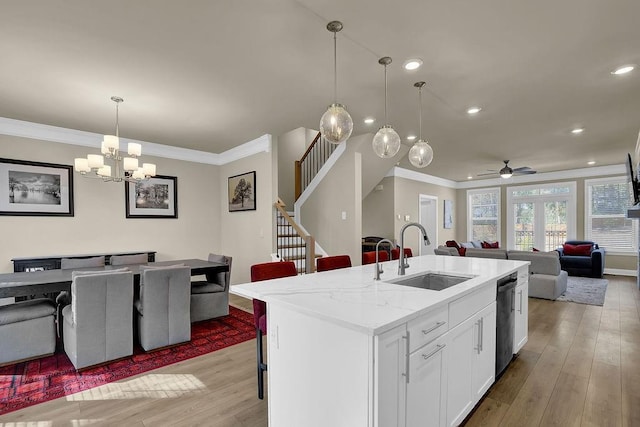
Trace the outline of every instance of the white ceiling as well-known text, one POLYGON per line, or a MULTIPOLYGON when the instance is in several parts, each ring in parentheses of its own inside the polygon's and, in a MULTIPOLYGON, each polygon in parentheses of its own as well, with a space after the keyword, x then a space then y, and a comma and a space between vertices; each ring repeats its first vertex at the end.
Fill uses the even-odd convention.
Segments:
MULTIPOLYGON (((98 2, 82 0, 3 0, 0 11, 0 116, 99 133, 113 133, 116 106, 109 98, 116 94, 126 99, 120 110, 120 130, 123 137, 219 153, 269 132, 276 136, 298 127, 318 128, 319 119, 333 99, 333 39, 325 27, 329 20, 342 20, 345 29, 338 34, 338 100, 347 106, 355 122, 354 135, 376 131, 383 123, 384 68, 376 62, 384 55, 394 59, 389 68, 389 121, 402 137, 418 133, 418 93, 412 84, 423 79, 428 84, 423 94, 423 137, 433 145, 435 160, 421 172, 458 181, 490 169, 500 169, 503 159, 510 159, 512 167, 529 166, 541 172, 583 168, 592 159, 599 165, 622 164, 628 151, 633 151, 640 124, 640 69, 625 76, 611 76, 611 69, 626 63, 640 64, 640 2, 631 0, 510 1, 506 0, 404 0, 396 2, 381 0, 215 0, 114 0, 98 2), (425 63, 418 71, 406 72, 401 64, 410 57, 421 57, 425 63), (484 109, 475 117, 467 116, 466 109, 477 104, 484 109), (577 137, 569 132, 574 126, 585 126, 585 132, 577 137), (373 126, 362 123, 366 116, 377 117, 373 126)), ((408 168, 407 158, 397 160, 408 168)))

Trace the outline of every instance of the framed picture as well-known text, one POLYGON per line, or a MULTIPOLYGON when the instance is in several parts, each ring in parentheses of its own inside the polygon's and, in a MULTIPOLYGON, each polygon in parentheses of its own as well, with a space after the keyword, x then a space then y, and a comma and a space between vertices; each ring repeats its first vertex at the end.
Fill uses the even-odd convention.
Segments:
POLYGON ((125 188, 126 206, 126 218, 177 218, 177 177, 156 175, 158 176, 137 182, 126 182, 125 188))
POLYGON ((229 212, 240 211, 256 210, 256 171, 250 172, 234 176, 228 178, 228 194, 229 212))
POLYGON ((444 228, 447 229, 451 229, 453 224, 453 204, 452 200, 444 200, 444 228))
POLYGON ((0 215, 29 216, 74 216, 73 193, 73 166, 67 165, 35 162, 0 158, 0 215))

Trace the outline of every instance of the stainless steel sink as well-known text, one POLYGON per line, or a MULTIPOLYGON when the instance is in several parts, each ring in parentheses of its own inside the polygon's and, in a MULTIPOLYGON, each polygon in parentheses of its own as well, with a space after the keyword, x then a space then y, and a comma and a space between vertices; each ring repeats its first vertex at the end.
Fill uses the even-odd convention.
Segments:
POLYGON ((439 291, 461 283, 471 279, 471 277, 458 276, 436 273, 426 273, 408 277, 404 277, 389 281, 387 282, 398 285, 414 287, 439 291))

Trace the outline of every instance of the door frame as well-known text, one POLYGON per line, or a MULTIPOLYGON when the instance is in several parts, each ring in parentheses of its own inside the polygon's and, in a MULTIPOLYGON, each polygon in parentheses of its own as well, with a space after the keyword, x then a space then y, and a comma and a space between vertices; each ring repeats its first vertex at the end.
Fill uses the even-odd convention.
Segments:
MULTIPOLYGON (((439 210, 439 198, 436 196, 424 194, 420 193, 418 199, 418 220, 417 222, 424 226, 421 221, 422 217, 422 201, 427 199, 435 201, 435 215, 434 222, 435 226, 433 231, 433 235, 430 235, 431 230, 427 230, 431 242, 431 247, 433 248, 437 247, 438 238, 439 210)), ((418 237, 418 255, 427 255, 427 253, 423 253, 424 249, 423 240, 420 234, 418 237)))

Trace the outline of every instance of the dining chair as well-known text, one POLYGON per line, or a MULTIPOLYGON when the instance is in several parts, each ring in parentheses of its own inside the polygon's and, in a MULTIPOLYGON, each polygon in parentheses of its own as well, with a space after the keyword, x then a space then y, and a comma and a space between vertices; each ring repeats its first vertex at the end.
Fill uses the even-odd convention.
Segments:
MULTIPOLYGON (((370 251, 368 252, 363 252, 362 257, 362 265, 372 264, 376 262, 376 251, 370 251)), ((389 261, 389 253, 383 250, 379 251, 379 262, 389 261)))
POLYGON ((132 305, 133 301, 133 274, 127 268, 97 272, 87 271, 74 271, 72 275, 71 294, 71 304, 62 309, 64 350, 77 370, 128 356, 133 353, 132 305))
POLYGON ((190 313, 191 323, 195 322, 224 316, 229 314, 229 291, 230 277, 232 262, 232 257, 223 255, 209 254, 208 261, 223 263, 228 265, 229 271, 219 273, 207 274, 205 281, 191 281, 190 313))
MULTIPOLYGON (((267 366, 264 362, 262 344, 262 335, 267 333, 267 319, 266 315, 267 311, 266 304, 264 301, 253 299, 253 310, 254 322, 256 329, 257 351, 258 398, 263 400, 264 392, 264 383, 263 374, 267 370, 267 366)), ((295 276, 298 274, 294 261, 286 261, 284 262, 273 262, 251 265, 251 281, 254 282, 272 279, 295 276)))
POLYGON ((126 255, 114 255, 110 257, 110 265, 115 266, 137 264, 148 264, 148 253, 140 253, 142 254, 126 255))
POLYGON ((191 337, 190 296, 190 267, 182 265, 159 267, 141 266, 139 298, 135 301, 134 305, 137 312, 137 321, 140 344, 145 351, 156 349, 190 341, 191 337))
POLYGON ((339 255, 335 256, 322 257, 317 259, 317 272, 327 271, 336 269, 347 268, 351 267, 352 265, 349 255, 339 255))
MULTIPOLYGON (((101 267, 105 267, 105 256, 97 256, 93 257, 73 258, 61 258, 60 263, 61 261, 60 270, 66 270, 79 269, 84 268, 101 267)), ((56 312, 57 332, 60 338, 62 335, 62 325, 61 316, 62 308, 70 303, 71 299, 68 291, 61 291, 55 298, 57 308, 56 312)))
POLYGON ((0 366, 11 363, 33 359, 48 355, 54 354, 56 343, 55 318, 56 309, 54 304, 50 299, 42 298, 17 302, 0 307, 0 366))
MULTIPOLYGON (((399 258, 400 250, 397 246, 396 248, 392 249, 391 252, 391 258, 392 260, 396 260, 399 258)), ((413 256, 411 248, 404 248, 404 254, 405 258, 413 256)))

